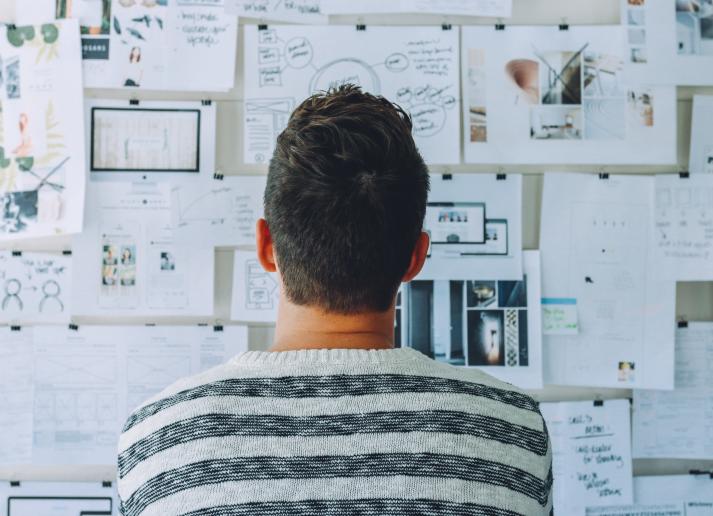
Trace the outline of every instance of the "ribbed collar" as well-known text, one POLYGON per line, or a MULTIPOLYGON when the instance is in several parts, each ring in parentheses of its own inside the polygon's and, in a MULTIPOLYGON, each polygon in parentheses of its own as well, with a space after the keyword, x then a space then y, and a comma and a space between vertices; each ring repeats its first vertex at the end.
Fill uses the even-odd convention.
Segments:
POLYGON ((269 366, 295 364, 306 364, 310 363, 323 364, 366 363, 393 363, 427 358, 423 354, 410 348, 400 348, 396 349, 374 349, 370 350, 352 349, 312 349, 274 352, 264 351, 247 351, 236 356, 232 361, 243 364, 264 365, 269 366))

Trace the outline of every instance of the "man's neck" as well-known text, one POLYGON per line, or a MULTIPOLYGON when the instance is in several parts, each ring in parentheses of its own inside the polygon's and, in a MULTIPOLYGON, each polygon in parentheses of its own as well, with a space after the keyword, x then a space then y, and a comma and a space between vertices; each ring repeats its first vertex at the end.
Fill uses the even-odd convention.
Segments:
POLYGON ((294 305, 282 296, 280 303, 274 341, 270 351, 285 351, 305 349, 329 349, 336 348, 359 349, 388 349, 393 347, 394 323, 394 309, 392 308, 385 312, 364 313, 349 315, 326 313, 316 308, 294 305))

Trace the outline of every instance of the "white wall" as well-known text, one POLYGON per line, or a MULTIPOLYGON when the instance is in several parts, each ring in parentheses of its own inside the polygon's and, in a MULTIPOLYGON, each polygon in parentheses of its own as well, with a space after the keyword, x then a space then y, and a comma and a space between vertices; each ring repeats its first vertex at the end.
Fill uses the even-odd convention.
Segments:
MULTIPOLYGON (((265 172, 264 167, 242 165, 242 145, 241 130, 242 100, 241 81, 242 57, 241 53, 242 35, 239 34, 236 88, 226 94, 210 95, 171 93, 141 93, 139 99, 197 99, 210 98, 217 102, 218 121, 217 168, 225 174, 256 174, 265 172)), ((506 23, 519 24, 560 24, 563 20, 570 24, 617 24, 619 20, 619 0, 514 0, 514 17, 506 23)), ((539 219, 542 185, 542 173, 546 170, 562 170, 576 172, 600 172, 602 167, 563 166, 553 167, 520 166, 505 168, 505 172, 524 173, 524 246, 528 249, 537 249, 539 244, 539 219)), ((99 480, 113 478, 113 467, 67 467, 24 467, 16 470, 0 469, 0 478, 34 479, 99 480)), ((713 321, 713 283, 679 284, 677 295, 677 315, 685 319, 713 321)), ((687 169, 692 95, 696 93, 713 94, 713 88, 678 88, 678 146, 679 170, 687 169)), ((454 24, 493 23, 493 20, 419 15, 409 16, 389 16, 338 17, 335 23, 398 24, 440 24, 445 21, 454 24)), ((232 250, 218 249, 216 259, 216 320, 228 321, 232 271, 232 250)), ((631 391, 621 390, 550 387, 533 394, 546 401, 625 397, 631 397, 631 391)), ((691 469, 713 469, 713 461, 657 460, 636 460, 634 467, 635 474, 665 474, 686 473, 691 469)), ((75 321, 81 324, 126 323, 187 323, 200 322, 196 319, 124 319, 108 321, 97 318, 82 318, 75 321)), ((254 327, 249 331, 252 349, 263 349, 269 346, 272 335, 271 327, 254 327)), ((603 167, 606 172, 638 173, 671 172, 671 167, 630 167, 603 167)), ((130 92, 88 90, 87 96, 106 98, 129 98, 130 92)), ((448 167, 449 172, 498 172, 491 167, 470 165, 448 167)), ((31 247, 37 249, 60 249, 66 247, 68 241, 34 242, 31 247)), ((446 167, 435 167, 434 172, 446 172, 446 167)))

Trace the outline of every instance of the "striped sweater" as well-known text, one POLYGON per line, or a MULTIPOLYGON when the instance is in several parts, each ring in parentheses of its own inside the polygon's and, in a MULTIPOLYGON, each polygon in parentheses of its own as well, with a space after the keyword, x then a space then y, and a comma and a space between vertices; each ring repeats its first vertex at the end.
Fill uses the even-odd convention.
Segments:
POLYGON ((405 515, 428 516, 534 516, 551 514, 552 463, 548 434, 536 402, 521 391, 476 370, 458 368, 438 363, 411 349, 375 350, 319 350, 279 352, 245 352, 223 365, 199 375, 179 381, 134 411, 126 422, 119 444, 118 487, 124 516, 212 515, 217 516, 405 515))

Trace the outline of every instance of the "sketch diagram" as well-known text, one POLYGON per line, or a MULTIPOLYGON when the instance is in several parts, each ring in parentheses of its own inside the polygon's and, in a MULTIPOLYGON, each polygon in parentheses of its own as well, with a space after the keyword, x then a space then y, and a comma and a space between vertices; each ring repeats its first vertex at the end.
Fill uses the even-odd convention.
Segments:
POLYGON ((255 27, 246 27, 246 108, 244 118, 246 161, 252 163, 266 162, 271 155, 276 137, 286 124, 290 112, 300 102, 311 94, 348 84, 354 84, 371 93, 384 96, 407 110, 413 118, 413 134, 427 162, 435 163, 455 163, 459 161, 459 148, 451 138, 458 138, 460 131, 458 108, 460 103, 458 62, 459 58, 458 31, 429 27, 369 27, 369 31, 356 31, 351 27, 297 27, 283 26, 259 30, 255 27))
POLYGON ((236 250, 234 260, 233 289, 231 307, 231 319, 236 321, 255 322, 272 322, 276 320, 280 294, 279 281, 275 273, 267 273, 258 261, 254 251, 248 251, 236 250))
POLYGON ((277 283, 270 274, 264 271, 257 260, 250 260, 245 264, 246 284, 247 282, 246 308, 250 310, 273 310, 276 306, 277 302, 276 298, 277 294, 277 283))

